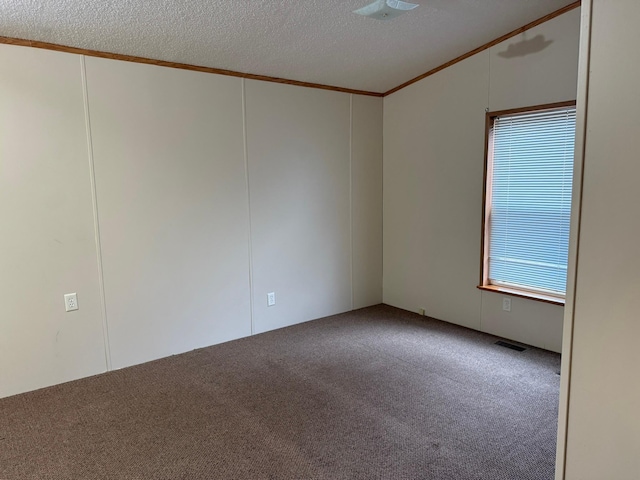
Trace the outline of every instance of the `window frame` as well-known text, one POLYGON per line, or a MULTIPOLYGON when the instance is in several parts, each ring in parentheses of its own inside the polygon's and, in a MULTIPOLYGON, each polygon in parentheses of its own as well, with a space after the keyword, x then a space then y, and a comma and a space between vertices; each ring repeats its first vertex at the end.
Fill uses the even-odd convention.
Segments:
POLYGON ((576 101, 568 101, 497 111, 487 111, 485 117, 485 138, 483 184, 482 213, 481 247, 480 266, 480 282, 477 288, 487 291, 491 291, 557 305, 565 306, 565 296, 547 294, 535 291, 530 291, 524 288, 510 287, 490 284, 488 279, 489 243, 488 218, 489 212, 488 203, 492 185, 492 164, 489 160, 492 156, 493 125, 496 117, 507 115, 514 115, 545 110, 552 110, 576 106, 576 101))

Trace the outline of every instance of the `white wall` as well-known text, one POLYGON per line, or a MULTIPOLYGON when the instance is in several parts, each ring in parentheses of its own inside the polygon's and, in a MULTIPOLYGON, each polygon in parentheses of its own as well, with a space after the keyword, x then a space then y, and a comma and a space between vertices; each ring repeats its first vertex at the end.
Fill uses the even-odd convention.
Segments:
POLYGON ((479 329, 480 292, 477 288, 480 245, 484 123, 488 84, 488 52, 484 52, 385 98, 384 111, 384 257, 383 297, 385 303, 414 311, 424 307, 428 316, 479 329), (460 132, 464 139, 454 138, 460 132))
POLYGON ((0 236, 0 294, 5 303, 0 321, 0 397, 106 371, 126 366, 314 318, 381 302, 381 147, 382 99, 267 83, 6 45, 0 45, 0 209, 4 235, 0 236), (63 293, 78 292, 79 311, 64 313, 63 293), (277 306, 266 308, 266 291, 276 291, 277 306))
POLYGON ((240 79, 90 57, 86 59, 87 80, 105 291, 112 365, 118 368, 244 336, 250 335, 248 201, 245 176, 242 100, 242 83, 240 79))
POLYGON ((350 142, 350 96, 342 93, 254 81, 246 81, 247 125, 253 266, 254 324, 257 333, 351 309, 350 248, 350 180, 349 176, 350 142), (267 307, 267 292, 276 292, 276 306, 267 307))
POLYGON ((561 351, 563 308, 514 297, 510 314, 501 310, 502 295, 477 290, 479 278, 485 124, 485 112, 576 99, 580 16, 576 9, 467 59, 389 96, 384 98, 384 262, 383 297, 385 303, 414 311, 424 308, 429 316, 555 351, 561 351), (545 49, 519 57, 504 58, 500 53, 506 52, 509 45, 533 38, 543 34, 545 42, 552 41, 545 49))
POLYGON ((383 225, 382 198, 383 114, 383 102, 378 98, 352 95, 351 148, 351 170, 352 198, 351 215, 352 237, 352 264, 353 308, 360 308, 382 302, 382 231, 383 225))
POLYGON ((91 189, 80 57, 60 53, 1 46, 0 53, 0 250, 0 397, 78 378, 106 370, 91 189), (76 291, 81 309, 65 314, 63 295, 76 291))
POLYGON ((584 150, 582 203, 576 265, 574 314, 565 320, 572 325, 571 360, 565 364, 569 379, 565 474, 556 476, 560 480, 636 479, 640 470, 640 419, 638 412, 640 389, 636 369, 640 362, 638 313, 640 309, 640 258, 638 251, 640 224, 638 217, 640 165, 638 161, 640 108, 637 92, 640 74, 636 51, 640 41, 637 19, 640 15, 640 3, 630 0, 592 0, 591 29, 586 120, 586 141, 584 150))
POLYGON ((490 112, 548 103, 562 102, 576 99, 579 50, 580 8, 577 8, 493 47, 489 50, 490 54, 490 81, 489 104, 490 112), (533 42, 541 34, 545 43, 552 42, 544 50, 523 56, 504 57, 510 45, 516 45, 520 42, 527 41, 533 42))
POLYGON ((316 90, 251 80, 246 82, 246 113, 252 237, 254 329, 257 333, 303 321, 380 303, 382 295, 382 102, 380 98, 355 96, 332 91, 316 90), (276 292, 276 306, 267 307, 267 292, 276 292))

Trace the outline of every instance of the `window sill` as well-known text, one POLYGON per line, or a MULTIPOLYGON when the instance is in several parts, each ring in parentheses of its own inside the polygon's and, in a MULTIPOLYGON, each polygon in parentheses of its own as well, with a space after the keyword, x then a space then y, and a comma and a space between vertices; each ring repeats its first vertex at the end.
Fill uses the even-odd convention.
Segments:
POLYGON ((565 306, 565 299, 560 297, 536 293, 515 289, 493 285, 479 285, 477 288, 482 290, 505 294, 513 296, 556 305, 565 306))

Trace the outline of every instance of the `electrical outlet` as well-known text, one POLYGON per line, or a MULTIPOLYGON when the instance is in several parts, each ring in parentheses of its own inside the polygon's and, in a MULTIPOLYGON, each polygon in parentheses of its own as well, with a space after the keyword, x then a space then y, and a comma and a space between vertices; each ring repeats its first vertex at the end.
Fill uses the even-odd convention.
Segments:
POLYGON ((503 310, 509 312, 511 311, 511 298, 507 297, 503 297, 503 310))
POLYGON ((425 309, 423 308, 419 308, 418 311, 419 315, 420 315, 424 316, 425 314, 425 309))
POLYGON ((65 294, 64 297, 65 305, 65 309, 67 312, 71 311, 78 310, 77 294, 75 293, 71 293, 69 294, 65 294))
POLYGON ((267 300, 268 306, 274 306, 276 303, 275 292, 269 292, 271 293, 267 293, 267 300))

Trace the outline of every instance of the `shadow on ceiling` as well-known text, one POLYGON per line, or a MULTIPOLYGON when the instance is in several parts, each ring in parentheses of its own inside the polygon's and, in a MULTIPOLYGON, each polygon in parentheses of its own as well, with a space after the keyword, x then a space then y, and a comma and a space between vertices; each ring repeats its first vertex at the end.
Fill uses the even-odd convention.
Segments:
POLYGON ((545 40, 545 36, 540 34, 528 40, 526 38, 520 42, 509 44, 506 50, 498 53, 498 55, 504 58, 508 58, 523 57, 530 54, 537 53, 547 48, 551 44, 553 43, 553 40, 545 40))

